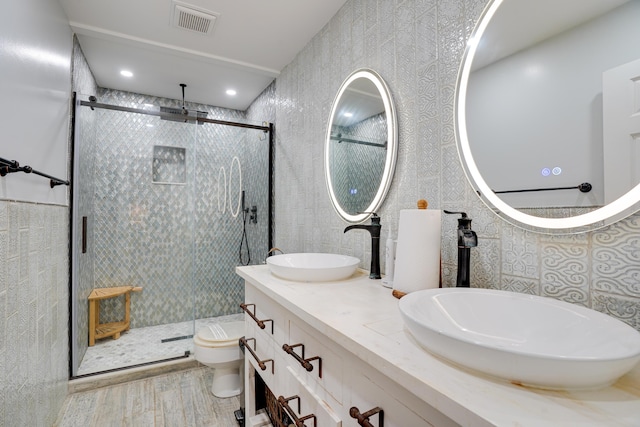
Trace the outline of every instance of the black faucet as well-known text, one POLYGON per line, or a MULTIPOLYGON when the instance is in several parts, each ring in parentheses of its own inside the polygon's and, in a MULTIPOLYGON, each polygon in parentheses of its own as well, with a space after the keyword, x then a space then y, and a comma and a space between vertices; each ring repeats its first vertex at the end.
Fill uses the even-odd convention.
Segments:
POLYGON ((459 214, 462 216, 458 220, 457 238, 458 254, 458 263, 456 287, 470 287, 470 248, 478 246, 478 241, 476 233, 471 228, 471 220, 465 212, 455 212, 444 210, 445 214, 459 214))
POLYGON ((380 250, 380 236, 381 230, 380 217, 375 213, 373 213, 371 219, 371 225, 366 225, 362 224, 352 225, 345 228, 344 233, 352 229, 363 229, 370 232, 372 241, 371 246, 371 262, 369 279, 381 279, 380 270, 380 258, 379 254, 380 250))

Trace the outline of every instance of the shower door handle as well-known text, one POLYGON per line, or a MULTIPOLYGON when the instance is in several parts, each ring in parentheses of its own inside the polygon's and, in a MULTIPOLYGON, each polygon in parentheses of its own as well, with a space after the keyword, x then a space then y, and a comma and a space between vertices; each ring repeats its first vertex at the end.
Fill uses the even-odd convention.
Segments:
POLYGON ((81 243, 82 249, 81 251, 83 254, 87 252, 87 216, 83 216, 82 219, 82 245, 81 243))

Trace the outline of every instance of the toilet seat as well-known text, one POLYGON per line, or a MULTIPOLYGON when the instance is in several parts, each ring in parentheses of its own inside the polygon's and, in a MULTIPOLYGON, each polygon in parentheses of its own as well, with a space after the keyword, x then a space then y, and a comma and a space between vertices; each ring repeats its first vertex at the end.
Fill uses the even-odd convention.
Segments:
POLYGON ((230 322, 211 325, 201 328, 194 337, 194 343, 198 346, 209 348, 214 348, 238 346, 239 345, 238 341, 244 334, 244 321, 239 321, 237 322, 230 322))

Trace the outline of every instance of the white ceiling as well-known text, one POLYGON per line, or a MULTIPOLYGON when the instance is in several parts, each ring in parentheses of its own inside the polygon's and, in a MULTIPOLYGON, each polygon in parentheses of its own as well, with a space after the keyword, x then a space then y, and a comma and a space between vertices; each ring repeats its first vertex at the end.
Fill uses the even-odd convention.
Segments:
POLYGON ((241 110, 245 110, 251 103, 295 57, 317 32, 321 30, 347 0, 183 0, 59 0, 67 15, 71 27, 76 34, 88 63, 99 86, 149 95, 178 99, 182 97, 180 83, 186 83, 185 97, 188 101, 241 110), (205 34, 174 27, 172 23, 174 6, 178 3, 198 11, 211 12, 216 16, 213 34, 205 34), (119 73, 123 68, 135 73, 132 78, 124 78, 119 73), (235 97, 228 96, 225 92, 229 87, 238 91, 235 97))

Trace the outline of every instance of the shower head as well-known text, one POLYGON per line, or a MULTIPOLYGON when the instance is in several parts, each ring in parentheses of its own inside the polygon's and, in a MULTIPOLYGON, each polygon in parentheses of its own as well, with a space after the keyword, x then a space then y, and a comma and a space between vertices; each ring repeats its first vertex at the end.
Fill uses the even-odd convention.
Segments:
POLYGON ((185 89, 187 86, 184 82, 179 84, 182 90, 182 109, 167 107, 160 107, 160 111, 162 112, 174 114, 177 116, 175 117, 168 117, 162 116, 161 119, 164 120, 174 121, 186 123, 191 123, 196 122, 200 125, 204 123, 196 120, 199 118, 206 118, 208 112, 199 111, 195 111, 195 117, 184 118, 180 116, 188 116, 190 112, 185 105, 185 89))
POLYGON ((197 119, 202 118, 206 118, 208 114, 207 112, 196 110, 198 111, 190 110, 196 115, 189 115, 190 111, 186 109, 177 108, 171 107, 166 107, 160 106, 160 113, 169 113, 173 116, 161 116, 161 120, 165 120, 186 123, 192 123, 196 122, 200 125, 205 124, 201 121, 197 121, 197 119))

